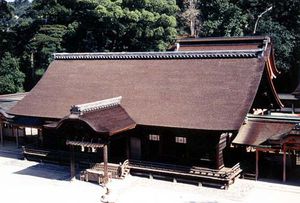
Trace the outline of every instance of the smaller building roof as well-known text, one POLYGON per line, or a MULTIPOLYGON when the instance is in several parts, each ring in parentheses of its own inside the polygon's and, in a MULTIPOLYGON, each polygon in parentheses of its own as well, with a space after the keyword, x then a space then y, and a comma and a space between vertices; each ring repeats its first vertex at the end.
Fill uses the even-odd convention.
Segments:
POLYGON ((248 120, 247 122, 242 125, 236 137, 233 141, 233 144, 245 145, 250 146, 259 146, 265 144, 269 144, 266 141, 273 138, 276 138, 289 134, 296 124, 292 123, 274 121, 270 121, 248 120))
POLYGON ((186 38, 178 39, 177 42, 177 46, 172 48, 173 49, 177 49, 178 51, 207 50, 216 50, 220 49, 220 47, 224 50, 234 49, 237 50, 253 49, 262 48, 264 47, 264 40, 269 40, 267 37, 263 36, 248 36, 246 37, 223 37, 195 38, 186 38))
POLYGON ((25 97, 27 93, 16 93, 14 94, 10 94, 0 95, 0 109, 2 109, 7 112, 7 111, 13 107, 21 100, 25 97))

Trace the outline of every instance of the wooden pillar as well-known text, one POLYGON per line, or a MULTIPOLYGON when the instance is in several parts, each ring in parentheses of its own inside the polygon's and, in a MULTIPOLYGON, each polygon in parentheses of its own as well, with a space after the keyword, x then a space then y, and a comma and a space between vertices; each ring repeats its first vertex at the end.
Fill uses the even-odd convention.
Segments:
POLYGON ((74 146, 70 145, 71 152, 70 163, 70 179, 73 179, 74 178, 76 174, 75 165, 75 157, 74 146))
POLYGON ((40 140, 40 144, 43 145, 43 138, 42 129, 38 129, 38 139, 40 140))
POLYGON ((286 182, 286 146, 287 145, 283 144, 283 182, 286 182))
POLYGON ((256 170, 255 179, 258 180, 259 170, 259 151, 260 150, 256 149, 256 170))
POLYGON ((108 143, 104 144, 103 150, 103 154, 104 168, 104 183, 105 185, 108 181, 108 153, 107 144, 108 143))
POLYGON ((129 134, 126 138, 126 158, 129 159, 130 157, 130 138, 129 134))
MULTIPOLYGON (((11 129, 12 137, 16 137, 15 136, 14 126, 11 126, 11 129)), ((16 144, 17 146, 19 145, 17 144, 16 144)), ((17 141, 17 140, 16 139, 16 141, 17 141)))
POLYGON ((19 147, 19 128, 16 128, 16 146, 19 147))
POLYGON ((0 123, 0 132, 1 146, 5 145, 4 144, 3 139, 3 125, 4 124, 0 123))
POLYGON ((24 138, 25 146, 27 144, 27 140, 25 127, 23 128, 22 129, 24 138))
POLYGON ((219 141, 216 147, 216 169, 220 170, 221 169, 224 167, 224 162, 223 151, 226 147, 226 142, 228 134, 226 133, 222 133, 219 138, 219 141))

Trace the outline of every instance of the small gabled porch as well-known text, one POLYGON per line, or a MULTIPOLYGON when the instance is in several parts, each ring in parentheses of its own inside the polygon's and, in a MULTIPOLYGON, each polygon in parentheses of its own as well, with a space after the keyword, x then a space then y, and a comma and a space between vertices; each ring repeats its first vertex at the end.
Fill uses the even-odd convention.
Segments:
POLYGON ((65 136, 66 140, 65 144, 70 147, 70 179, 74 178, 76 174, 75 165, 75 150, 87 151, 94 152, 102 150, 102 157, 98 159, 103 160, 103 173, 101 176, 101 182, 105 184, 108 180, 108 149, 110 142, 114 139, 114 135, 127 131, 131 129, 135 128, 135 123, 120 104, 122 98, 120 97, 110 99, 72 106, 70 111, 70 115, 64 118, 58 122, 46 125, 44 127, 49 129, 53 129, 65 136))

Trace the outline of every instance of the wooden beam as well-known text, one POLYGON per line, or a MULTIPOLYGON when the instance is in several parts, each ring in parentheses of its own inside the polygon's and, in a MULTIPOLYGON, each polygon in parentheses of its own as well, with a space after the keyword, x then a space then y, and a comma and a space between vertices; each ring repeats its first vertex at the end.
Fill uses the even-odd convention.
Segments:
POLYGON ((259 151, 260 150, 256 149, 256 172, 255 179, 258 180, 259 170, 259 151))
POLYGON ((77 141, 73 141, 67 140, 66 143, 66 145, 80 146, 83 147, 98 148, 101 148, 105 145, 102 143, 95 143, 89 142, 77 141))
POLYGON ((108 148, 107 144, 108 146, 107 142, 103 147, 103 153, 104 169, 104 181, 103 181, 105 185, 108 181, 108 148))
POLYGON ((70 145, 71 156, 70 159, 70 179, 73 179, 74 178, 76 174, 75 165, 75 157, 74 146, 70 145))
POLYGON ((283 182, 286 182, 286 147, 284 143, 283 146, 283 182))

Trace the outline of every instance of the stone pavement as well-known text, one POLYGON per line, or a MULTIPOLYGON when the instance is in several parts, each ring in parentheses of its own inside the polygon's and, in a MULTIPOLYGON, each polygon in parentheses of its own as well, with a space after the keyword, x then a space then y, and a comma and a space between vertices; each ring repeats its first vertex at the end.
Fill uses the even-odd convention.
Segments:
MULTIPOLYGON (((249 203, 265 201, 275 203, 279 202, 300 203, 300 187, 282 184, 259 181, 254 181, 239 179, 226 190, 198 186, 187 184, 130 176, 130 175, 123 180, 112 180, 108 183, 109 193, 104 199, 110 202, 118 202, 123 203, 130 202, 173 202, 202 203, 225 203, 242 202, 249 203)), ((19 159, 18 150, 14 151, 8 151, 0 147, 0 202, 44 203, 63 202, 84 202, 88 203, 101 202, 101 198, 106 192, 105 188, 98 185, 77 180, 69 181, 69 167, 50 164, 33 162, 19 159)))
POLYGON ((68 202, 77 203, 87 202, 91 203, 96 202, 100 202, 100 198, 104 191, 102 187, 98 185, 80 181, 79 180, 69 181, 69 168, 67 167, 50 164, 39 163, 23 160, 19 160, 20 156, 12 151, 4 149, 0 147, 0 202, 5 202, 39 203, 68 202))
POLYGON ((166 181, 149 179, 131 176, 130 176, 123 180, 113 180, 108 184, 108 188, 110 188, 110 193, 107 199, 113 202, 178 202, 201 203, 219 203, 242 202, 249 203, 265 201, 275 203, 279 202, 300 203, 300 187, 266 182, 237 179, 235 183, 226 190, 205 187, 201 187, 188 184, 170 182, 166 181))

